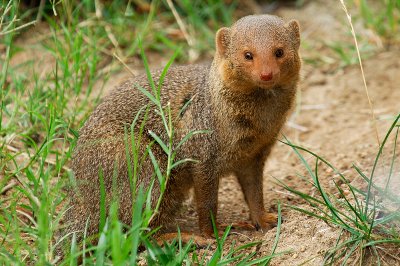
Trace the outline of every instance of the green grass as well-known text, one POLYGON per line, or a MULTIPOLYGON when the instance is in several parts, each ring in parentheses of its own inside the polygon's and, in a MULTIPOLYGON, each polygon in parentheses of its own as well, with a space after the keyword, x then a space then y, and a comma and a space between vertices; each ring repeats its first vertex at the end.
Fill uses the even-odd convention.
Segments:
MULTIPOLYGON (((351 53, 347 53, 341 44, 330 47, 340 55, 343 66, 359 62, 366 94, 371 112, 371 118, 375 131, 379 148, 369 175, 354 163, 353 167, 354 171, 365 183, 365 190, 362 185, 354 185, 351 181, 357 179, 352 175, 346 176, 327 160, 310 150, 294 144, 287 137, 284 143, 291 147, 307 171, 308 176, 299 175, 302 179, 307 181, 316 191, 316 195, 300 191, 278 181, 284 188, 307 203, 307 207, 287 205, 291 208, 305 214, 319 219, 324 222, 341 230, 335 245, 324 255, 324 264, 331 265, 346 265, 350 263, 350 258, 361 265, 367 260, 374 265, 385 264, 382 258, 394 251, 398 250, 400 246, 400 213, 399 209, 400 199, 398 194, 388 188, 394 173, 395 165, 398 161, 397 150, 397 143, 400 126, 400 113, 395 117, 383 140, 379 139, 372 102, 370 98, 365 76, 356 34, 354 30, 350 15, 344 2, 340 0, 346 14, 354 40, 354 45, 351 53), (388 175, 379 178, 386 180, 385 186, 378 185, 376 181, 376 172, 379 160, 385 166, 390 165, 388 175), (322 180, 332 180, 336 189, 333 193, 322 185, 322 180), (389 150, 391 155, 389 160, 382 156, 385 147, 389 150), (329 168, 335 176, 320 176, 329 168), (386 147, 390 139, 393 146, 386 147), (307 158, 315 159, 312 165, 307 158), (356 60, 349 54, 357 54, 356 60)), ((392 6, 394 1, 386 1, 387 7, 392 13, 398 11, 390 8, 399 8, 400 6, 392 6)), ((366 1, 361 1, 362 8, 367 8, 366 1)), ((392 256, 398 261, 398 257, 392 256)))
MULTIPOLYGON (((356 48, 354 44, 345 43, 339 42, 331 42, 333 43, 328 43, 326 44, 336 55, 339 59, 340 60, 334 60, 334 62, 340 62, 338 68, 342 68, 359 63, 358 62, 358 58, 354 56, 356 53, 356 48)), ((374 53, 375 52, 374 47, 369 44, 365 42, 363 42, 361 47, 360 48, 360 52, 362 52, 363 56, 363 58, 367 58, 371 57, 374 53)))
MULTIPOLYGON (((364 59, 372 56, 381 50, 390 48, 399 44, 400 40, 399 28, 400 22, 400 2, 397 0, 376 0, 372 1, 368 0, 352 0, 346 2, 351 14, 352 20, 363 25, 364 29, 358 33, 357 38, 360 44, 358 48, 362 52, 364 59)), ((325 45, 330 48, 333 53, 334 60, 328 57, 324 62, 330 64, 340 62, 339 67, 345 67, 359 63, 354 55, 357 49, 354 44, 348 42, 338 41, 336 42, 327 42, 325 45)))
POLYGON ((400 113, 393 122, 381 144, 375 159, 373 167, 369 175, 354 164, 353 168, 355 173, 366 182, 365 190, 355 186, 350 182, 355 177, 347 177, 343 174, 328 161, 319 155, 305 148, 296 145, 287 139, 284 143, 291 147, 307 170, 308 176, 299 176, 310 184, 317 191, 317 195, 311 195, 292 188, 283 183, 280 184, 286 189, 306 202, 310 208, 306 208, 293 205, 289 205, 290 208, 319 219, 342 230, 335 246, 325 254, 325 263, 346 265, 350 257, 356 257, 355 253, 359 252, 359 261, 362 262, 367 252, 374 257, 373 261, 377 265, 381 265, 382 250, 390 248, 398 249, 400 245, 399 223, 400 215, 398 208, 400 201, 400 197, 388 189, 389 182, 393 174, 394 165, 399 160, 396 156, 397 142, 400 125, 400 113), (385 187, 377 185, 375 173, 385 147, 391 137, 393 147, 390 147, 391 154, 390 161, 390 169, 385 187), (331 179, 334 183, 336 191, 330 192, 321 184, 321 180, 327 180, 331 179), (327 168, 333 170, 334 176, 330 178, 321 175, 327 168), (307 154, 316 159, 313 166, 305 159, 307 154), (393 206, 397 206, 397 210, 393 210, 393 206))
POLYGON ((390 0, 372 1, 362 0, 355 3, 360 12, 362 18, 365 25, 372 30, 383 39, 383 42, 388 45, 394 44, 400 41, 398 33, 399 29, 400 17, 400 2, 397 0, 390 0))

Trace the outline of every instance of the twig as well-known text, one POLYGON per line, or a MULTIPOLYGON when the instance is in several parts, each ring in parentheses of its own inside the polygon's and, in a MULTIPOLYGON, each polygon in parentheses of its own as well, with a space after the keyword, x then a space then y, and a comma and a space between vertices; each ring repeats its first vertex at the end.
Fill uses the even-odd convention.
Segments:
MULTIPOLYGON (((108 50, 97 46, 96 49, 97 49, 104 54, 108 56, 112 56, 113 55, 112 52, 108 51, 108 50)), ((95 46, 96 46, 96 44, 92 42, 92 40, 86 36, 84 34, 82 37, 85 42, 90 45, 95 46)))
POLYGON ((176 10, 171 0, 166 0, 166 1, 172 12, 178 24, 178 25, 182 32, 189 46, 192 47, 194 46, 194 40, 188 33, 186 29, 186 27, 176 10))
POLYGON ((11 180, 7 185, 3 187, 4 188, 0 191, 0 195, 3 195, 8 191, 18 184, 18 182, 14 180, 11 180))
POLYGON ((24 211, 20 208, 19 208, 15 211, 18 213, 27 218, 34 226, 35 227, 37 227, 37 223, 35 221, 33 217, 33 214, 32 213, 28 213, 24 211))
MULTIPOLYGON (((18 183, 27 191, 29 192, 29 195, 26 196, 35 203, 38 207, 38 209, 41 205, 41 203, 37 197, 33 194, 31 189, 27 186, 25 186, 24 181, 23 183, 15 172, 13 175, 16 180, 16 182, 14 179, 15 184, 11 185, 8 185, 5 187, 3 188, 2 192, 4 191, 7 186, 11 186, 10 187, 9 189, 14 186, 18 183)), ((1 192, 0 195, 2 194, 1 192)))
POLYGON ((341 3, 344 11, 345 12, 351 28, 352 35, 354 39, 356 49, 360 67, 362 75, 365 91, 368 99, 370 110, 372 117, 373 121, 372 121, 374 126, 377 140, 378 144, 378 149, 380 146, 380 140, 376 123, 376 120, 372 102, 370 98, 368 89, 364 73, 362 61, 360 54, 360 53, 357 40, 354 29, 351 19, 351 15, 350 15, 344 2, 344 0, 340 0, 341 3))
MULTIPOLYGON (((109 39, 114 46, 117 51, 119 50, 119 44, 116 38, 112 32, 111 28, 107 23, 106 25, 105 23, 104 28, 109 39)), ((96 16, 100 21, 102 18, 102 10, 101 3, 98 1, 100 0, 95 0, 95 7, 96 11, 95 12, 96 16)))
MULTIPOLYGON (((8 144, 4 146, 8 149, 8 150, 12 152, 19 153, 19 155, 21 155, 29 159, 31 158, 28 153, 20 151, 20 150, 8 144)), ((51 165, 56 165, 56 162, 49 159, 45 159, 44 162, 51 165)), ((62 169, 64 169, 66 171, 70 171, 71 169, 69 167, 63 166, 62 169)), ((25 165, 24 169, 26 167, 25 165)))
POLYGON ((278 190, 273 189, 274 192, 288 196, 293 196, 293 194, 278 190))
POLYGON ((237 232, 234 231, 230 232, 230 234, 235 235, 241 236, 246 238, 249 240, 247 241, 252 241, 252 238, 244 234, 237 232))
POLYGON ((44 9, 45 3, 47 1, 43 0, 40 0, 40 2, 37 15, 36 20, 37 22, 41 21, 44 9))
MULTIPOLYGON (((3 12, 2 16, 0 16, 0 36, 8 34, 12 32, 17 31, 30 25, 36 23, 36 21, 32 21, 28 23, 22 25, 18 27, 13 28, 10 30, 6 30, 10 27, 14 25, 13 24, 17 22, 18 20, 16 16, 15 15, 9 23, 8 24, 6 28, 5 26, 4 32, 2 29, 4 17, 6 17, 6 14, 10 11, 12 7, 11 5, 12 1, 9 1, 3 12)), ((4 8, 0 8, 1 11, 4 8)))
POLYGON ((32 21, 30 22, 25 24, 12 29, 4 32, 0 32, 0 36, 8 34, 12 32, 13 32, 17 31, 21 29, 29 26, 36 23, 36 21, 32 21))
POLYGON ((113 53, 113 56, 119 60, 128 71, 130 73, 134 76, 136 76, 135 74, 123 60, 115 53, 113 53))
MULTIPOLYGON (((11 9, 11 3, 12 3, 10 0, 5 8, 3 7, 1 8, 0 9, 1 11, 4 8, 4 10, 2 16, 0 16, 0 30, 1 30, 3 23, 3 21, 6 16, 5 16, 11 9)), ((15 20, 15 16, 11 21, 10 23, 14 22, 15 20)))
POLYGON ((389 256, 396 260, 396 261, 400 261, 400 258, 398 256, 391 254, 392 253, 387 251, 383 248, 378 246, 376 246, 378 252, 378 249, 384 253, 388 256, 389 256))

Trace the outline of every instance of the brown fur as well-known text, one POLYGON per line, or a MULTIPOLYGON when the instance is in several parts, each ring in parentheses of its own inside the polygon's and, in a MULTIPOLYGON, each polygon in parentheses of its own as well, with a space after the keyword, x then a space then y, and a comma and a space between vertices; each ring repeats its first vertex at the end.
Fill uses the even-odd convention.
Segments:
MULTIPOLYGON (((173 171, 164 196, 159 213, 151 223, 152 228, 167 223, 171 220, 190 188, 194 187, 201 234, 212 235, 211 211, 216 218, 218 190, 220 178, 230 174, 235 174, 241 186, 250 210, 251 221, 257 228, 268 229, 275 223, 275 216, 267 213, 264 208, 262 184, 262 176, 264 163, 283 125, 294 98, 299 77, 300 61, 298 50, 300 42, 298 22, 292 21, 286 24, 278 17, 266 15, 244 17, 229 28, 221 28, 216 35, 216 53, 212 66, 202 65, 181 66, 170 68, 162 86, 161 99, 164 106, 170 101, 177 142, 191 130, 211 130, 211 133, 198 135, 190 139, 179 151, 178 158, 192 158, 200 161, 196 163, 188 163, 173 171), (278 59, 275 54, 278 48, 284 49, 284 56, 278 59), (189 99, 193 99, 183 114, 178 113, 189 99), (253 60, 245 60, 244 52, 252 52, 253 60), (259 78, 268 74, 273 80, 264 82, 259 78)), ((136 84, 150 90, 148 78, 144 75, 128 81, 108 95, 96 109, 82 128, 73 159, 73 168, 77 182, 77 188, 70 191, 71 206, 66 215, 66 219, 69 224, 68 231, 82 231, 89 217, 88 235, 94 234, 99 228, 100 185, 98 171, 102 168, 107 194, 107 203, 111 201, 113 193, 113 172, 117 171, 115 191, 119 199, 119 217, 126 225, 131 223, 132 200, 125 153, 124 128, 130 126, 136 114, 141 107, 149 103, 148 99, 135 88, 136 84)), ((144 142, 141 151, 153 139, 147 134, 148 130, 152 130, 165 139, 165 132, 159 116, 154 112, 154 105, 149 111, 149 119, 145 128, 144 142)), ((153 172, 153 165, 147 158, 139 175, 138 184, 149 185, 153 172)), ((167 158, 160 149, 154 146, 153 150, 164 169, 167 158)), ((160 194, 157 181, 152 196, 153 205, 157 200, 160 194)), ((155 83, 158 84, 161 71, 152 72, 155 83)))

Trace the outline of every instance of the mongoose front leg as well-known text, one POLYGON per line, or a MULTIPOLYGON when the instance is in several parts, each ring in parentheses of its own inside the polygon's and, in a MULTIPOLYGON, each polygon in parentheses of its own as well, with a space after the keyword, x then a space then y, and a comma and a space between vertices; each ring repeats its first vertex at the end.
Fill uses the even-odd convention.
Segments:
POLYGON ((197 207, 199 227, 201 234, 207 237, 213 236, 213 227, 211 218, 211 214, 213 217, 215 222, 217 222, 217 211, 218 191, 218 187, 219 183, 218 178, 213 175, 207 175, 202 172, 197 171, 194 177, 194 185, 195 199, 197 207))
POLYGON ((263 175, 264 157, 262 157, 243 168, 239 171, 236 174, 241 187, 244 194, 245 199, 249 207, 251 220, 256 229, 268 230, 275 226, 277 221, 277 214, 267 213, 264 207, 263 198, 263 175))

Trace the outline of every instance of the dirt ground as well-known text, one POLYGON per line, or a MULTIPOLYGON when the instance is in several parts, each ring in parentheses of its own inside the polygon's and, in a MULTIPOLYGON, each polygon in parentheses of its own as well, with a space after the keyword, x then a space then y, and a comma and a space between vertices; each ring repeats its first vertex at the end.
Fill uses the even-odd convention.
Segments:
MULTIPOLYGON (((378 143, 374 126, 378 129, 379 139, 383 138, 391 123, 391 119, 400 112, 400 90, 398 84, 400 73, 400 49, 393 47, 388 51, 383 50, 364 60, 364 70, 376 117, 376 124, 373 123, 359 66, 355 65, 339 68, 339 63, 326 44, 338 42, 352 42, 346 18, 339 1, 311 1, 300 9, 285 7, 277 10, 277 14, 287 19, 296 18, 302 27, 302 46, 301 51, 304 61, 296 109, 291 116, 283 132, 292 142, 305 147, 327 159, 352 181, 361 184, 351 164, 356 163, 361 169, 370 170, 378 150, 378 143)), ((277 252, 288 252, 273 259, 272 265, 321 265, 326 251, 333 247, 340 233, 340 229, 290 209, 284 204, 290 204, 305 208, 308 208, 300 199, 290 194, 276 182, 277 178, 295 189, 310 193, 316 192, 305 181, 298 177, 297 173, 306 174, 306 170, 289 146, 278 142, 266 164, 264 175, 264 188, 265 204, 269 210, 276 212, 277 202, 281 201, 284 220, 282 224, 277 252)), ((218 219, 226 223, 247 220, 249 213, 239 186, 234 177, 228 177, 222 180, 219 193, 219 202, 218 219)), ((242 232, 234 233, 228 237, 229 241, 244 243, 249 241, 262 240, 262 244, 258 251, 260 255, 269 255, 275 238, 276 228, 266 232, 242 232)), ((189 199, 177 221, 183 231, 197 230, 197 220, 194 203, 189 199)), ((105 87, 106 92, 131 75, 122 69, 119 74, 115 74, 105 87)), ((321 177, 323 186, 329 191, 334 192, 335 187, 331 181, 334 174, 327 170, 321 177)), ((377 180, 385 175, 389 161, 385 161, 378 168, 377 180)), ((357 33, 367 35, 371 33, 356 22, 355 25, 357 33)), ((391 187, 399 188, 400 168, 396 174, 391 187)), ((156 61, 150 57, 151 64, 156 67, 164 66, 166 59, 156 61)), ((390 256, 384 262, 388 265, 394 265, 390 256)), ((371 43, 376 40, 371 36, 371 43)), ((18 61, 24 58, 14 58, 18 61)), ((137 64, 134 68, 139 69, 137 64)))

